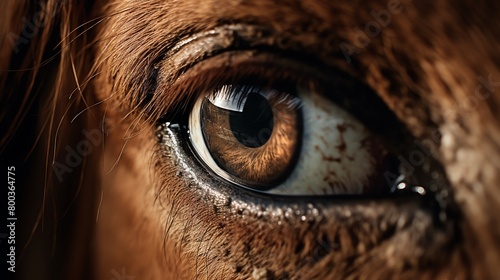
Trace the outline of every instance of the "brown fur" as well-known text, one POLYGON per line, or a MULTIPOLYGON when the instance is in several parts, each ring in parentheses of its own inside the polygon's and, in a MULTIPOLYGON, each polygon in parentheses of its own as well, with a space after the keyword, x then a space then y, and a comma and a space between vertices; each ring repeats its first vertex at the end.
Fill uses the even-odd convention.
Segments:
MULTIPOLYGON (((362 28, 373 19, 369 11, 387 9, 387 1, 236 1, 109 1, 83 2, 46 0, 47 10, 52 17, 16 53, 8 36, 23 33, 22 16, 31 19, 39 7, 15 1, 3 3, 0 47, 2 104, 14 104, 2 110, 2 155, 9 159, 30 154, 22 172, 32 171, 34 176, 25 182, 37 196, 26 210, 23 238, 27 243, 25 258, 20 261, 21 277, 42 279, 69 278, 111 279, 115 270, 141 279, 248 279, 261 274, 270 279, 415 279, 495 279, 499 277, 500 249, 500 193, 498 189, 500 153, 499 98, 497 91, 472 107, 463 104, 475 94, 480 76, 500 81, 500 56, 498 49, 500 35, 499 4, 486 1, 402 1, 402 12, 392 15, 392 21, 347 63, 339 45, 343 42, 355 45, 355 27, 362 28), (444 167, 456 212, 441 224, 435 222, 432 211, 417 200, 345 200, 321 201, 311 207, 305 202, 273 200, 218 186, 188 157, 178 158, 179 146, 167 147, 158 144, 156 125, 164 113, 177 112, 179 105, 193 100, 195 79, 208 79, 210 69, 231 52, 220 54, 199 54, 194 50, 185 54, 178 43, 189 36, 229 24, 263 27, 270 33, 248 32, 262 45, 315 58, 329 67, 339 68, 368 85, 383 99, 416 138, 425 140, 440 132, 435 157, 444 167), (65 146, 75 147, 83 138, 82 129, 100 128, 104 120, 109 127, 107 136, 79 166, 58 183, 52 171, 52 161, 65 161, 65 146), (16 141, 26 135, 30 143, 16 141), (180 161, 190 163, 191 168, 185 168, 180 161), (38 269, 31 269, 32 263, 40 263, 38 269), (307 213, 307 221, 300 220, 307 213)), ((242 58, 235 54, 226 69, 244 64, 247 57, 266 60, 250 51, 242 58)), ((230 46, 234 41, 229 40, 221 45, 230 46)), ((163 142, 171 144, 173 140, 167 137, 163 142)))

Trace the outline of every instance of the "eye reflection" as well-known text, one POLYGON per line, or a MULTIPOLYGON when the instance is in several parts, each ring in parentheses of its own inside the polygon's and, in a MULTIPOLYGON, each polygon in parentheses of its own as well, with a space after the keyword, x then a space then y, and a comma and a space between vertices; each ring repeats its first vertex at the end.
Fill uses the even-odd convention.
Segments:
POLYGON ((388 153, 384 146, 355 118, 319 93, 299 88, 292 92, 246 85, 225 85, 199 98, 196 102, 189 118, 190 139, 195 151, 207 169, 233 184, 253 190, 283 195, 314 195, 382 193, 388 192, 389 187, 381 174, 388 169, 387 158, 388 153))

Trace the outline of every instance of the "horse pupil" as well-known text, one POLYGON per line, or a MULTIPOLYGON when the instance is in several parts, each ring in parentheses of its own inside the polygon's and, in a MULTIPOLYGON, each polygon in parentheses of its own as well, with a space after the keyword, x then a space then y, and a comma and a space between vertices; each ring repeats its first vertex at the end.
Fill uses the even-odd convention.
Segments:
POLYGON ((271 106, 265 97, 258 93, 249 93, 242 112, 231 112, 229 118, 230 127, 236 139, 245 146, 252 148, 257 148, 265 144, 271 136, 273 130, 274 122, 273 114, 271 106))

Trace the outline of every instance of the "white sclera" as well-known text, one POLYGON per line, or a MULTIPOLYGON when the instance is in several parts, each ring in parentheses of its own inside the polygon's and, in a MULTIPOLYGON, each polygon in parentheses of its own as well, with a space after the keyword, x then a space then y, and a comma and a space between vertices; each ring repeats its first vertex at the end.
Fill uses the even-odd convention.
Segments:
POLYGON ((376 164, 376 160, 367 148, 363 146, 363 141, 370 138, 370 133, 357 119, 335 104, 319 94, 311 91, 309 93, 299 88, 298 95, 302 102, 303 122, 303 141, 297 164, 289 177, 278 187, 268 192, 283 195, 315 195, 338 194, 363 194, 365 186, 369 183, 369 177, 373 175, 376 164), (339 131, 338 126, 345 127, 344 132, 339 131), (346 148, 342 151, 339 147, 344 143, 346 148))

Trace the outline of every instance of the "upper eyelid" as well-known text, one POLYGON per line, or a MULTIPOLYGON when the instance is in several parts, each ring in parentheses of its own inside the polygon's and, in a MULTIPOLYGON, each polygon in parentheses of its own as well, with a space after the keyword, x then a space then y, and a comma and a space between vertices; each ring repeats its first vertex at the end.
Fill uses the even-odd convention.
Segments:
MULTIPOLYGON (((134 81, 141 81, 141 91, 134 94, 141 96, 132 100, 131 107, 137 106, 137 100, 146 100, 139 107, 145 109, 146 115, 153 115, 151 120, 157 119, 171 107, 163 104, 161 109, 153 99, 158 99, 158 95, 165 99, 163 92, 170 89, 177 79, 192 67, 203 61, 226 52, 247 50, 251 52, 268 52, 288 56, 314 66, 342 69, 341 70, 352 75, 351 71, 345 71, 350 67, 337 67, 346 63, 341 52, 337 57, 321 55, 315 48, 322 44, 316 34, 292 34, 284 32, 280 33, 264 26, 241 24, 229 24, 220 26, 210 30, 197 33, 169 45, 167 50, 157 50, 152 53, 158 53, 148 61, 147 71, 137 71, 132 74, 134 81), (163 113, 157 113, 160 109, 163 113), (305 36, 309 39, 304 40, 305 36)), ((168 97, 172 100, 185 99, 183 95, 174 98, 168 97)))
POLYGON ((168 69, 167 76, 177 76, 183 72, 185 68, 195 64, 198 62, 223 52, 237 50, 267 49, 271 49, 277 52, 288 52, 303 56, 307 56, 330 66, 338 66, 338 61, 345 62, 342 54, 332 55, 322 55, 312 48, 320 45, 320 38, 317 38, 315 34, 294 34, 281 32, 277 32, 267 27, 254 25, 240 24, 231 24, 217 27, 213 29, 195 34, 179 41, 172 47, 165 51, 160 61, 158 61, 153 67, 158 68, 168 69))
POLYGON ((180 41, 165 53, 162 60, 155 67, 165 68, 172 71, 169 74, 174 76, 190 65, 193 65, 200 61, 225 51, 238 48, 241 49, 241 46, 251 47, 259 44, 255 38, 261 37, 257 34, 268 33, 270 31, 264 31, 264 27, 249 26, 243 25, 226 25, 210 30, 195 34, 187 38, 180 41))

